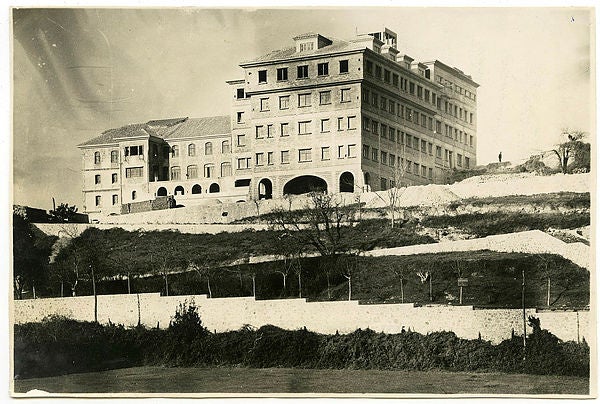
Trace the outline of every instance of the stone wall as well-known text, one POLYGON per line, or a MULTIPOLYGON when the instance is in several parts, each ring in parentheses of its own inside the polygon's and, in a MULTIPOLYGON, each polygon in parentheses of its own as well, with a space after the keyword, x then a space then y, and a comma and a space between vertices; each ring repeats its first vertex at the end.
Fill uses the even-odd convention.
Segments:
MULTIPOLYGON (((360 328, 370 328, 378 332, 399 333, 403 327, 422 333, 445 330, 455 332, 459 337, 473 339, 480 336, 495 343, 510 337, 513 330, 519 336, 522 329, 522 312, 518 309, 475 309, 471 306, 447 306, 437 305, 416 307, 412 304, 359 305, 357 301, 307 302, 303 299, 259 300, 249 297, 208 299, 205 295, 161 297, 158 293, 123 295, 102 295, 98 297, 98 315, 100 323, 114 322, 134 327, 138 322, 138 297, 139 301, 139 318, 142 324, 152 327, 167 327, 179 304, 193 301, 198 307, 203 324, 210 330, 219 332, 238 329, 247 324, 257 327, 268 324, 287 329, 297 329, 303 327, 316 332, 331 334, 336 332, 348 333, 360 328)), ((94 300, 91 296, 14 301, 14 322, 19 323, 39 321, 46 316, 54 314, 66 316, 74 319, 92 321, 94 317, 94 300)), ((594 328, 591 322, 594 318, 589 311, 546 311, 538 312, 534 309, 527 309, 527 314, 540 318, 542 326, 563 340, 591 339, 594 328)))

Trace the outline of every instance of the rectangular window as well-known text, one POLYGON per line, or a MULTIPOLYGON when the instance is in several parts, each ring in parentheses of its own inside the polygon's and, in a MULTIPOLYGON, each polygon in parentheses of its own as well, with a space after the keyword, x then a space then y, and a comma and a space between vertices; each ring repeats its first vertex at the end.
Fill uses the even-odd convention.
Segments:
POLYGON ((301 135, 311 134, 310 127, 311 121, 301 121, 303 122, 298 122, 298 134, 301 135))
POLYGON ((415 84, 412 82, 410 82, 409 85, 409 93, 413 95, 415 94, 415 84))
POLYGON ((238 134, 237 137, 237 146, 242 147, 246 146, 246 138, 245 134, 238 134))
POLYGON ((390 83, 390 79, 391 73, 389 70, 385 69, 384 72, 384 80, 386 83, 390 83))
POLYGON ((267 163, 268 165, 272 165, 274 164, 273 159, 273 152, 267 152, 267 163))
POLYGON ((330 130, 330 119, 321 119, 320 126, 321 132, 329 132, 330 130))
POLYGON ((118 160, 119 154, 118 150, 114 150, 112 151, 111 152, 111 163, 118 163, 118 160))
POLYGON ((412 161, 408 160, 406 162, 406 172, 411 173, 412 173, 412 161))
POLYGON ((386 98, 382 96, 380 100, 380 109, 381 109, 385 111, 387 110, 387 98, 386 98))
POLYGON ((389 163, 390 167, 395 167, 396 156, 394 154, 390 154, 389 157, 389 163))
POLYGON ((381 163, 385 165, 387 165, 387 152, 381 151, 381 163))
POLYGON ((256 166, 260 166, 264 165, 264 153, 260 152, 262 153, 256 153, 256 157, 255 162, 256 166))
POLYGON ((420 142, 419 141, 420 139, 416 137, 413 137, 413 147, 415 150, 419 150, 419 146, 420 142))
POLYGON ((331 91, 323 91, 319 93, 320 106, 321 105, 331 104, 331 91))
POLYGON ((242 158, 238 158, 237 161, 237 169, 248 169, 250 166, 250 157, 244 157, 242 158))
POLYGON ((362 157, 366 159, 370 158, 369 157, 369 149, 370 149, 368 145, 363 145, 362 152, 362 157))
POLYGON ((371 124, 372 131, 375 135, 379 134, 379 123, 375 121, 372 121, 371 124))
POLYGON ((421 175, 424 177, 426 177, 427 173, 427 167, 425 166, 421 166, 421 175))
POLYGON ((473 141, 473 137, 471 134, 469 137, 469 145, 472 147, 474 143, 473 141))
POLYGON ((258 126, 256 126, 255 131, 256 139, 260 139, 264 138, 265 132, 265 127, 262 125, 258 126))
POLYGON ((418 163, 414 162, 413 165, 413 172, 415 175, 419 175, 419 171, 420 165, 418 163))
POLYGON ((288 80, 288 68, 278 68, 277 71, 277 80, 280 81, 284 81, 288 80))
POLYGON ((436 133, 441 134, 442 132, 442 122, 436 120, 436 133))
POLYGON ((348 60, 340 60, 339 63, 339 73, 341 74, 348 73, 349 71, 349 67, 348 60))
POLYGON ((374 107, 378 107, 378 95, 375 93, 373 93, 372 96, 372 104, 374 107))
POLYGON ((428 143, 428 154, 431 155, 433 154, 433 145, 432 143, 428 143))
POLYGON ((261 98, 260 101, 260 110, 263 111, 268 111, 269 109, 269 98, 261 98))
POLYGON ((280 126, 280 134, 282 137, 289 136, 289 124, 287 123, 281 123, 280 126))
POLYGON ((379 155, 379 150, 376 148, 372 148, 371 159, 376 162, 378 161, 379 155))
POLYGON ((243 99, 245 97, 244 90, 243 88, 240 88, 236 89, 236 98, 239 99, 243 99))
POLYGON ((469 123, 472 124, 473 122, 473 113, 470 113, 469 116, 469 123))
POLYGON ((391 114, 395 114, 395 102, 391 100, 389 100, 388 103, 388 112, 391 114))
POLYGON ((343 145, 338 145, 337 150, 337 155, 338 159, 342 159, 345 158, 344 147, 343 145))
POLYGON ((417 97, 422 99, 423 97, 423 87, 419 86, 417 86, 417 97))
POLYGON ((112 195, 112 205, 117 205, 118 203, 118 195, 112 195))
POLYGON ((126 168, 126 178, 138 178, 143 176, 143 167, 134 167, 130 168, 126 168))
POLYGON ((369 118, 365 117, 363 117, 363 130, 368 131, 370 131, 370 122, 369 118))
POLYGON ((101 196, 95 196, 95 204, 96 206, 100 206, 101 204, 101 196))
POLYGON ((258 80, 259 84, 263 83, 267 83, 267 70, 259 70, 258 73, 258 80))
POLYGON ((210 178, 214 177, 214 167, 212 164, 208 164, 204 166, 204 177, 206 178, 210 178))
POLYGON ((311 94, 309 93, 305 93, 303 94, 299 94, 298 97, 298 106, 301 107, 306 107, 311 106, 311 94))
POLYGON ((396 140, 396 132, 395 128, 391 127, 389 129, 389 136, 390 141, 395 142, 396 140))
POLYGON ((290 155, 289 151, 285 150, 286 151, 281 151, 281 163, 284 164, 289 164, 290 160, 290 155))
POLYGON ((381 190, 386 190, 388 189, 387 184, 387 179, 385 178, 380 178, 380 182, 381 190))
POLYGON ((312 161, 312 149, 308 148, 309 149, 299 149, 299 162, 308 162, 312 161))
POLYGON ((469 157, 465 157, 465 168, 468 169, 470 168, 470 159, 469 157))
POLYGON ((424 97, 427 102, 431 101, 430 100, 430 90, 426 89, 424 91, 424 97))
POLYGON ((325 147, 321 147, 321 160, 330 160, 330 147, 326 146, 325 147))
POLYGON ((462 157, 464 157, 460 154, 457 154, 457 160, 456 158, 457 162, 457 166, 462 167, 462 157))
POLYGON ((273 126, 274 125, 271 124, 267 125, 267 138, 273 138, 274 136, 274 131, 273 126))
POLYGON ((369 90, 362 89, 362 101, 366 103, 368 103, 370 99, 370 95, 369 90))
POLYGON ((406 143, 407 147, 412 148, 412 135, 408 134, 406 134, 406 143))
POLYGON ((433 179, 433 170, 434 169, 430 168, 428 170, 428 177, 429 179, 433 179))
POLYGON ((191 179, 199 177, 198 176, 198 171, 197 166, 193 165, 194 166, 188 166, 187 169, 187 178, 191 178, 191 179))
POLYGON ((312 50, 314 49, 314 43, 312 42, 304 42, 306 43, 301 43, 299 47, 300 52, 312 50))
POLYGON ((118 176, 115 172, 114 174, 113 172, 112 177, 111 179, 113 184, 117 183, 118 181, 118 176))
POLYGON ((373 73, 373 63, 370 61, 366 61, 366 72, 367 74, 372 75, 373 73))
POLYGON ((348 130, 352 130, 356 129, 356 116, 349 116, 347 119, 347 128, 348 130))
POLYGON ((308 65, 297 66, 297 78, 299 79, 303 79, 308 78, 308 65))
POLYGON ((351 89, 349 88, 343 88, 342 90, 341 88, 340 101, 340 102, 344 103, 349 102, 351 101, 350 97, 350 93, 351 89))
POLYGON ((342 131, 343 130, 343 126, 344 118, 342 117, 338 117, 337 120, 337 129, 338 131, 342 131))
POLYGON ((429 130, 433 130, 433 119, 432 117, 428 117, 428 128, 429 130))
POLYGON ((421 140, 421 152, 423 153, 427 153, 427 142, 425 140, 421 140))
POLYGON ((386 125, 382 123, 381 126, 381 136, 382 138, 386 138, 388 133, 387 132, 387 125, 386 125))
POLYGON ((99 175, 95 175, 95 183, 96 185, 101 183, 101 176, 99 175))
POLYGON ((356 146, 355 144, 352 144, 348 145, 347 153, 347 157, 350 158, 356 158, 356 146))
POLYGON ((279 107, 281 110, 290 108, 289 107, 289 101, 290 97, 289 95, 287 96, 280 96, 279 99, 279 107))
POLYGON ((317 65, 318 69, 318 76, 326 76, 329 74, 328 65, 330 65, 326 62, 324 63, 320 63, 317 65))
POLYGON ((426 127, 426 123, 427 119, 426 115, 422 114, 420 114, 421 119, 420 123, 421 121, 421 126, 425 128, 426 127))
POLYGON ((382 74, 382 70, 381 66, 377 65, 375 67, 375 74, 376 78, 381 79, 382 74))
POLYGON ((411 109, 407 107, 406 108, 406 112, 405 116, 406 120, 411 121, 412 121, 413 117, 413 114, 411 109))
POLYGON ((243 119, 244 113, 242 112, 237 112, 237 123, 239 124, 244 122, 244 117, 243 119))
POLYGON ((398 87, 398 80, 399 76, 397 74, 393 74, 392 77, 392 84, 396 87, 398 87))
POLYGON ((440 146, 436 146, 436 158, 440 158, 441 160, 442 154, 442 148, 440 146))

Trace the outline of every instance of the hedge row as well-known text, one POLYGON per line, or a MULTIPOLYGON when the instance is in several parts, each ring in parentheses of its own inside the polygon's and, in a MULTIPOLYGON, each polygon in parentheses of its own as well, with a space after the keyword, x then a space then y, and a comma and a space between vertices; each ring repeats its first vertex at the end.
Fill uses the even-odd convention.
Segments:
POLYGON ((489 341, 460 339, 453 332, 436 332, 425 335, 410 331, 397 334, 388 334, 359 329, 350 334, 322 335, 302 329, 291 331, 272 326, 264 326, 258 329, 247 327, 226 333, 210 333, 202 324, 195 306, 181 306, 168 329, 127 328, 112 324, 106 326, 56 317, 38 323, 15 325, 15 377, 28 378, 123 367, 149 365, 174 366, 243 366, 256 368, 277 367, 356 369, 482 371, 583 376, 588 376, 590 351, 587 343, 562 342, 552 334, 540 328, 538 319, 531 319, 535 331, 527 338, 527 347, 523 349, 522 338, 514 337, 494 346, 489 341))

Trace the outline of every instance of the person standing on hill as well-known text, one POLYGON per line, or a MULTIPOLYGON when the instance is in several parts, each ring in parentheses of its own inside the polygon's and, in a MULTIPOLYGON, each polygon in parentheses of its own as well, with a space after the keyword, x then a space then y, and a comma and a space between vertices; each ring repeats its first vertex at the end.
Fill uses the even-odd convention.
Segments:
POLYGON ((498 160, 500 164, 502 161, 502 152, 500 152, 498 156, 498 160))

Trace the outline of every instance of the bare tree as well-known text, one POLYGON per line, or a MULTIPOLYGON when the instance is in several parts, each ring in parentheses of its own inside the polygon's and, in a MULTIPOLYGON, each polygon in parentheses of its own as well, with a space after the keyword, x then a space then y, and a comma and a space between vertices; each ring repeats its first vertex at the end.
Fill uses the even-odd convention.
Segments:
POLYGON ((556 148, 552 150, 559 160, 559 165, 562 173, 565 174, 567 173, 569 161, 573 158, 575 158, 577 154, 582 148, 583 144, 582 140, 585 136, 585 132, 576 130, 570 130, 568 127, 562 130, 562 137, 564 141, 556 146, 556 148))
POLYGON ((400 282, 401 299, 401 303, 404 303, 404 281, 406 278, 407 273, 411 272, 411 270, 404 267, 405 266, 400 266, 396 267, 392 266, 391 269, 394 274, 399 278, 400 282))
POLYGON ((343 277, 347 279, 348 285, 348 301, 350 301, 352 297, 352 281, 353 275, 356 271, 358 267, 358 261, 359 257, 358 253, 346 256, 344 256, 338 261, 340 273, 341 273, 343 277))
POLYGON ((200 277, 200 278, 205 277, 207 282, 208 297, 212 299, 212 291, 210 281, 210 268, 206 265, 200 265, 195 262, 190 262, 188 265, 188 270, 192 270, 196 272, 200 277))

